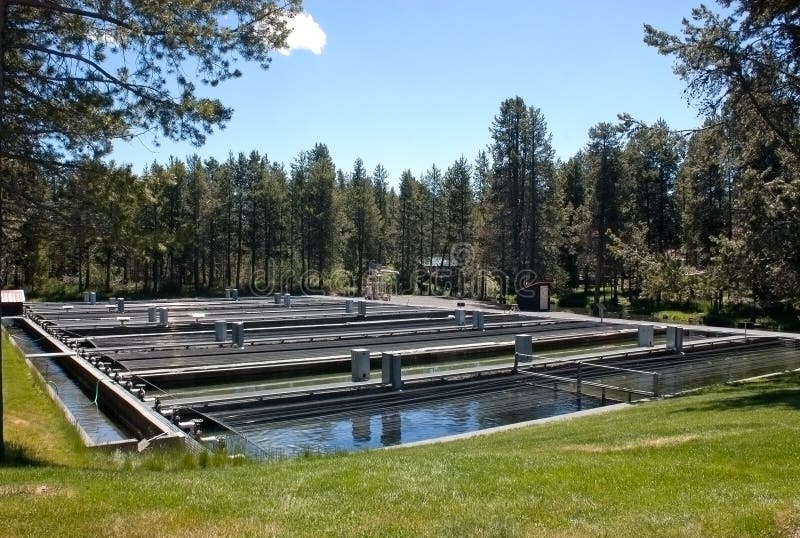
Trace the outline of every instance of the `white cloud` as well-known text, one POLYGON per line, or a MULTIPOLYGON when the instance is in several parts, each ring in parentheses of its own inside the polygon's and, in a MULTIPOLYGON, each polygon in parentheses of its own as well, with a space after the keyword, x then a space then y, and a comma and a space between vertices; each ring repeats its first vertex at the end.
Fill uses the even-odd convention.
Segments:
POLYGON ((279 51, 282 55, 288 55, 294 50, 308 50, 319 56, 326 45, 327 37, 323 30, 310 14, 304 13, 300 13, 288 21, 288 27, 290 31, 287 41, 288 47, 279 51))

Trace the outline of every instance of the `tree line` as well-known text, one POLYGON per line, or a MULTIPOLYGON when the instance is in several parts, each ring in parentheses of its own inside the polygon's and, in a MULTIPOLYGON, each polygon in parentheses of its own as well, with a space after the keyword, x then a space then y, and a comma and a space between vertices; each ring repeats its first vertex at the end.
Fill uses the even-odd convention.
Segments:
POLYGON ((81 161, 63 182, 51 183, 44 174, 28 177, 29 191, 49 203, 16 207, 6 213, 5 281, 31 289, 66 282, 78 289, 134 290, 152 294, 201 293, 229 286, 256 292, 310 290, 362 292, 363 277, 374 260, 398 271, 398 291, 495 297, 535 280, 551 280, 558 290, 594 291, 594 302, 615 301, 621 294, 637 299, 682 301, 756 298, 760 301, 797 301, 797 288, 785 279, 796 278, 799 228, 795 209, 773 204, 796 202, 797 198, 770 199, 774 182, 795 182, 793 162, 768 138, 753 139, 749 130, 736 129, 742 115, 709 118, 703 128, 687 134, 673 131, 662 119, 649 126, 626 116, 591 127, 585 147, 562 163, 555 156, 543 111, 514 96, 503 101, 490 127, 490 142, 472 161, 462 157, 443 169, 435 165, 418 174, 406 169, 394 183, 381 163, 370 171, 360 158, 348 169, 337 167, 324 143, 301 152, 287 167, 258 152, 231 154, 224 162, 195 156, 151 165, 136 175, 129 166, 93 160, 81 161))
POLYGON ((360 292, 372 261, 397 270, 399 291, 495 297, 505 295, 534 280, 549 280, 561 291, 581 289, 596 302, 616 302, 620 296, 652 302, 709 301, 717 310, 725 302, 800 304, 800 140, 799 7, 759 0, 721 1, 729 16, 698 7, 677 36, 645 25, 645 42, 675 59, 675 73, 687 82, 687 94, 707 117, 701 128, 679 133, 661 120, 649 125, 624 114, 590 128, 584 148, 563 162, 555 157, 545 113, 516 96, 503 101, 491 125, 488 145, 476 155, 422 171, 406 170, 393 179, 381 164, 336 164, 324 143, 300 152, 290 164, 273 162, 264 151, 232 154, 224 161, 193 156, 154 163, 141 172, 104 159, 113 138, 130 138, 134 127, 152 131, 159 121, 166 137, 201 142, 205 134, 231 116, 219 102, 194 98, 193 86, 175 67, 185 55, 196 57, 208 76, 202 82, 212 86, 239 73, 225 55, 234 49, 267 65, 269 51, 285 43, 285 17, 301 9, 298 1, 281 10, 272 3, 211 2, 201 9, 186 3, 186 27, 165 31, 166 18, 157 13, 105 13, 11 0, 3 3, 2 130, 0 201, 0 281, 36 292, 95 288, 157 294, 206 292, 229 286, 255 291, 312 289, 360 292), (156 61, 143 54, 138 70, 113 73, 99 68, 121 51, 136 47, 154 51, 156 61), (214 29, 222 13, 243 9, 236 33, 214 29), (168 98, 167 74, 184 89, 181 97, 168 98), (232 42, 196 42, 195 35, 225 36, 232 42), (44 30, 35 15, 42 10, 51 13, 44 30), (33 37, 46 30, 48 47, 37 45, 33 37))

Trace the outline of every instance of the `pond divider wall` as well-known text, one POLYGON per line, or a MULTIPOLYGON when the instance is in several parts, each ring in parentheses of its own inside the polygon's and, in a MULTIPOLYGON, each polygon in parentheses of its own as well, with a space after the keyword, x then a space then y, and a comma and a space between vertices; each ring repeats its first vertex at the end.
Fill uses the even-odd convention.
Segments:
MULTIPOLYGON (((96 394, 99 407, 111 416, 139 439, 158 439, 153 442, 158 445, 183 444, 187 437, 184 433, 165 419, 151 410, 150 407, 77 355, 74 351, 55 339, 30 320, 20 317, 19 322, 24 330, 40 339, 41 344, 51 351, 65 354, 58 358, 61 366, 83 389, 88 394, 96 394)), ((36 369, 28 360, 29 367, 36 369)))

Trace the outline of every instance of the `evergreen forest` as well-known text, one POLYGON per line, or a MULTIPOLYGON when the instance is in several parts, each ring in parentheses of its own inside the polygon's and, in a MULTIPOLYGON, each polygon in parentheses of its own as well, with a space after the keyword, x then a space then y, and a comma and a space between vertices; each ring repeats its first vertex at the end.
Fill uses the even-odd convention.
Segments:
MULTIPOLYGON (((719 0, 726 16, 702 6, 689 13, 679 36, 645 25, 644 42, 674 59, 674 73, 685 81, 687 97, 706 117, 696 130, 678 131, 661 119, 649 125, 621 111, 616 118, 602 118, 587 132, 584 148, 565 160, 556 158, 546 112, 519 95, 502 100, 488 129, 486 147, 476 154, 391 177, 375 154, 351 163, 334 163, 325 141, 301 149, 290 163, 272 161, 267 147, 235 149, 223 160, 176 156, 140 171, 106 159, 113 139, 129 136, 131 128, 161 129, 166 138, 199 142, 231 114, 221 103, 195 98, 188 82, 177 101, 160 98, 173 71, 156 71, 148 61, 124 77, 96 70, 105 51, 102 38, 73 49, 87 19, 115 32, 125 30, 125 19, 12 0, 3 3, 3 107, 0 198, 0 285, 25 288, 32 296, 76 298, 83 289, 137 296, 212 295, 232 286, 255 296, 275 291, 362 294, 367 272, 377 266, 395 271, 394 293, 438 294, 503 300, 532 281, 550 281, 564 306, 606 305, 610 309, 653 310, 675 305, 709 312, 792 312, 800 306, 800 8, 792 2, 719 0), (74 64, 76 56, 97 60, 74 64), (49 37, 36 45, 34 35, 49 37)), ((243 57, 265 62, 267 50, 247 36, 219 33, 207 43, 189 43, 186 35, 219 24, 211 12, 206 20, 189 12, 183 33, 158 42, 168 56, 192 55, 212 85, 238 74, 220 59, 222 51, 238 50, 243 57)), ((154 47, 147 25, 157 23, 149 13, 130 31, 129 46, 154 47)), ((269 33, 257 42, 278 46, 287 37, 278 17, 252 31, 269 33)), ((209 2, 246 13, 271 2, 209 2)), ((300 2, 287 2, 285 10, 297 12, 300 2)))

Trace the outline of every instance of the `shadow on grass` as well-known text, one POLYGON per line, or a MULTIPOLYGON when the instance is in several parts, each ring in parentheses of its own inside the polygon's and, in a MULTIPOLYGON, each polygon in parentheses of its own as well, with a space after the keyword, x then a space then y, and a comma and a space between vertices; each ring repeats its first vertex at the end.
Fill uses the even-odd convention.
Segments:
POLYGON ((34 456, 28 447, 12 443, 6 443, 4 457, 0 458, 0 468, 21 467, 31 467, 49 465, 53 464, 42 460, 34 456))
POLYGON ((785 408, 789 409, 800 410, 800 374, 795 372, 766 380, 746 382, 739 382, 730 384, 722 391, 723 397, 696 405, 686 407, 676 411, 678 413, 698 411, 729 410, 760 407, 785 408))

